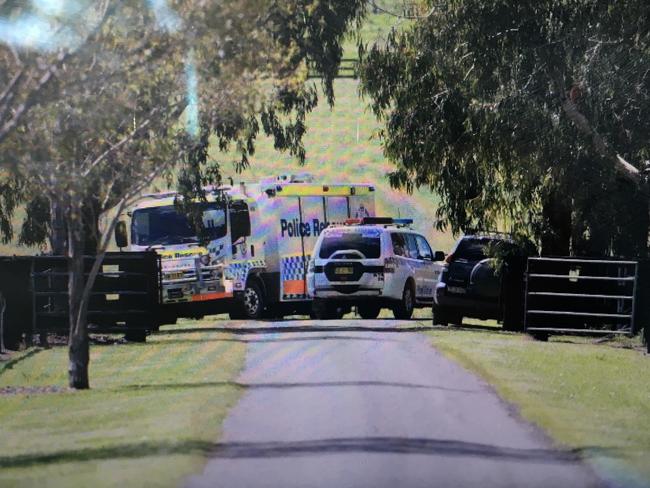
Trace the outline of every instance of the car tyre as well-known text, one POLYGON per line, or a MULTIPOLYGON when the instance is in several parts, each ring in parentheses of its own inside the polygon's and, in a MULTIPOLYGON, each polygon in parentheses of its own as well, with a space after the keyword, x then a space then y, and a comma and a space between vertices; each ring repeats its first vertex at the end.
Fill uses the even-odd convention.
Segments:
POLYGON ((357 309, 359 316, 363 319, 369 320, 376 319, 381 311, 381 307, 376 304, 368 303, 370 304, 359 304, 357 309))
POLYGON ((393 308, 393 314, 395 319, 406 320, 411 319, 415 306, 415 296, 413 286, 411 282, 407 282, 405 286, 403 291, 402 298, 393 308))
POLYGON ((244 291, 242 306, 244 318, 251 320, 258 320, 262 318, 265 310, 265 302, 263 293, 261 287, 254 281, 248 283, 244 291))

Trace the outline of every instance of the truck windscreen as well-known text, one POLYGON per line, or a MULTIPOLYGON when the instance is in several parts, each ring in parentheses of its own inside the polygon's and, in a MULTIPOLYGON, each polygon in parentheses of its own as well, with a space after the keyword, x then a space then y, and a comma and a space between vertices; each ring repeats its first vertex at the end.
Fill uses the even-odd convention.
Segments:
POLYGON ((343 232, 339 233, 333 232, 325 236, 322 241, 319 256, 322 259, 328 259, 335 253, 339 251, 353 250, 361 253, 367 259, 374 259, 379 258, 381 253, 380 238, 379 233, 362 232, 343 232))
MULTIPOLYGON (((197 233, 184 214, 178 213, 173 205, 139 209, 133 212, 132 221, 132 234, 133 244, 141 246, 164 245, 173 245, 194 242, 198 242, 197 233)), ((203 212, 203 223, 207 238, 211 240, 226 236, 227 231, 225 211, 220 203, 207 203, 203 212)))

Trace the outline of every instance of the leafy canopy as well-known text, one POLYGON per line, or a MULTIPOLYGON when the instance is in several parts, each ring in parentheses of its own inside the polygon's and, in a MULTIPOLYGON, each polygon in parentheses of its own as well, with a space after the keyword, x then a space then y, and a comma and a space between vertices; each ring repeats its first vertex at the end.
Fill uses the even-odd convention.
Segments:
POLYGON ((450 225, 455 233, 465 229, 506 227, 538 238, 557 231, 557 207, 567 209, 574 253, 579 247, 600 252, 643 252, 647 238, 647 208, 643 205, 644 163, 649 157, 650 117, 650 3, 638 0, 611 3, 594 0, 551 0, 528 2, 513 0, 455 0, 444 2, 430 1, 431 14, 399 32, 392 32, 385 44, 363 49, 362 89, 384 126, 380 133, 386 154, 398 167, 390 176, 395 187, 427 187, 440 195, 439 226, 450 225), (625 234, 632 226, 637 233, 635 249, 624 249, 625 234))

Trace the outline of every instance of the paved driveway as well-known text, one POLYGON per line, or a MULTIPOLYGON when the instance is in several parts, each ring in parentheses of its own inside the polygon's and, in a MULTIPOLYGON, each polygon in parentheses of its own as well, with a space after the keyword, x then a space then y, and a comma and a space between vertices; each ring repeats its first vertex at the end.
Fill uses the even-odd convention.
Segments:
POLYGON ((239 380, 250 387, 227 418, 221 443, 201 474, 187 480, 188 487, 373 487, 582 487, 599 485, 592 472, 570 453, 557 450, 542 434, 521 419, 481 380, 442 356, 430 344, 430 339, 415 331, 396 328, 415 322, 345 320, 320 323, 305 321, 241 323, 251 329, 245 338, 250 341, 246 366, 239 380))

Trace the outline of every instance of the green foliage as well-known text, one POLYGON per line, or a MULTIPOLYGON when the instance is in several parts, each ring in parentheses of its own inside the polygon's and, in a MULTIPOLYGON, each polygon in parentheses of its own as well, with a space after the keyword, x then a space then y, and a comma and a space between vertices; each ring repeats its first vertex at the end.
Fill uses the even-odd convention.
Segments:
POLYGON ((647 197, 643 194, 645 182, 641 174, 649 154, 650 119, 644 116, 650 108, 650 37, 649 24, 650 8, 646 2, 636 1, 612 5, 594 0, 526 2, 510 0, 466 0, 437 4, 431 15, 388 37, 386 43, 363 49, 362 91, 370 97, 372 109, 384 126, 381 132, 385 153, 398 167, 390 176, 395 187, 427 187, 439 194, 442 202, 438 210, 442 225, 450 225, 453 230, 506 227, 539 239, 567 224, 574 252, 644 254, 647 240, 647 197), (559 212, 549 211, 552 200, 567 208, 568 222, 556 222, 559 212), (631 228, 637 232, 633 244, 625 235, 631 228), (617 155, 632 163, 631 169, 620 165, 617 155))
MULTIPOLYGON (((85 36, 73 45, 59 44, 52 54, 38 49, 16 51, 9 46, 0 46, 3 82, 9 85, 13 74, 30 73, 32 77, 40 74, 44 66, 56 72, 55 80, 45 86, 16 84, 10 103, 29 100, 29 111, 21 117, 16 129, 2 140, 5 157, 2 163, 29 183, 25 202, 44 193, 50 199, 64 196, 90 203, 90 218, 115 205, 136 182, 141 182, 157 169, 163 175, 178 161, 184 162, 180 190, 188 196, 199 193, 198 185, 219 182, 219 166, 207 162, 207 144, 213 134, 222 152, 235 147, 240 155, 240 167, 245 169, 260 131, 274 138, 276 148, 304 161, 305 117, 318 103, 315 87, 307 79, 309 62, 323 75, 322 82, 328 101, 333 104, 332 83, 341 58, 343 37, 365 13, 365 1, 321 0, 296 0, 289 2, 258 0, 207 4, 193 0, 178 0, 164 12, 135 0, 126 2, 108 1, 94 7, 85 3, 81 13, 74 17, 60 16, 49 20, 63 30, 73 27, 85 36)), ((2 11, 9 19, 33 14, 26 5, 5 4, 2 11)), ((17 202, 6 202, 0 215, 10 217, 17 202)), ((24 227, 26 232, 39 228, 34 220, 24 227)), ((36 242, 43 234, 38 232, 24 242, 36 242)), ((32 217, 47 216, 41 212, 32 217)))

